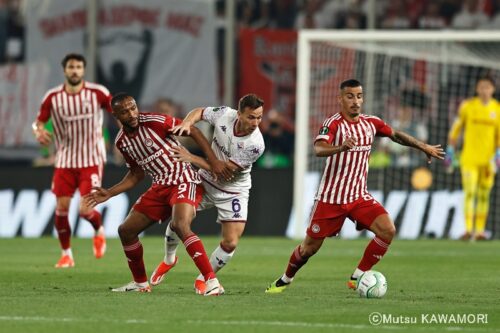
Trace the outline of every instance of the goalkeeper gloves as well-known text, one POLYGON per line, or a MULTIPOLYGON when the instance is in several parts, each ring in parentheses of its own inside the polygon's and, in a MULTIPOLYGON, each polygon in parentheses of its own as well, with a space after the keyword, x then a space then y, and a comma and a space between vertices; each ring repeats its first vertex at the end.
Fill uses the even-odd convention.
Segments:
POLYGON ((444 159, 444 163, 446 168, 452 168, 453 166, 454 152, 454 148, 450 146, 448 146, 446 150, 446 154, 444 159))
POLYGON ((498 169, 500 169, 500 147, 496 149, 495 160, 497 168, 498 169))

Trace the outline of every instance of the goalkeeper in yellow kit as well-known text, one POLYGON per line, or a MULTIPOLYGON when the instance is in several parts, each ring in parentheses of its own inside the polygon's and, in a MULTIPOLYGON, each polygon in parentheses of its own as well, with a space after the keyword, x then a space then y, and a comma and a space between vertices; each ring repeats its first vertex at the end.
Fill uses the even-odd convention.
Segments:
POLYGON ((463 148, 460 158, 460 164, 464 197, 464 209, 466 232, 460 239, 467 240, 472 239, 485 240, 485 228, 488 214, 490 190, 493 186, 496 170, 500 165, 500 104, 493 96, 495 89, 495 82, 487 76, 479 79, 476 85, 476 92, 477 96, 466 100, 460 106, 458 116, 449 132, 447 154, 445 161, 448 165, 452 164, 455 149, 459 136, 464 128, 463 148))

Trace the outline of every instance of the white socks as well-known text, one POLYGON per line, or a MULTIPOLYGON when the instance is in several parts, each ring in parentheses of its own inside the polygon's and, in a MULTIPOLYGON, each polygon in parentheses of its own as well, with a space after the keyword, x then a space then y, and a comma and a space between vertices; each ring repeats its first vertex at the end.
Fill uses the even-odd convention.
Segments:
POLYGON ((352 278, 355 278, 356 279, 360 277, 364 272, 357 268, 356 268, 353 274, 352 273, 352 278))
MULTIPOLYGON (((225 252, 221 247, 220 244, 219 245, 210 256, 210 263, 215 274, 217 272, 227 264, 231 259, 234 254, 235 250, 234 250, 230 253, 225 252)), ((204 277, 200 274, 197 278, 197 280, 199 280, 204 281, 204 277)))
POLYGON ((71 258, 73 258, 72 252, 71 248, 67 248, 69 249, 62 250, 62 255, 67 255, 71 258))
POLYGON ((180 241, 179 238, 175 232, 170 228, 170 224, 168 224, 166 229, 165 236, 165 253, 164 262, 169 265, 173 264, 175 261, 176 252, 178 245, 180 241))

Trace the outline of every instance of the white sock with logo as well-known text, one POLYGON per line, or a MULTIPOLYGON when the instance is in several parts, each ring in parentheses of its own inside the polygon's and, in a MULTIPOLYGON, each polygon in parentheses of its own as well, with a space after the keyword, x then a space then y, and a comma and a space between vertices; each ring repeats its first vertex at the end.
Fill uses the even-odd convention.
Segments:
POLYGON ((219 245, 210 256, 210 263, 215 273, 216 272, 217 272, 225 266, 231 259, 235 251, 235 250, 229 253, 222 249, 221 245, 219 245))
POLYGON ((176 252, 178 245, 180 241, 178 236, 177 235, 170 227, 170 222, 167 226, 165 234, 165 254, 164 261, 165 263, 170 265, 174 263, 175 262, 176 252))

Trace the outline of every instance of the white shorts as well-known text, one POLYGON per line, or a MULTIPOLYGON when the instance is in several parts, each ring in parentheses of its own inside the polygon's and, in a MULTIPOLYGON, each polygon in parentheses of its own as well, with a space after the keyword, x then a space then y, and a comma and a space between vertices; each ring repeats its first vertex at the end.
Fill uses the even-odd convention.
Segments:
POLYGON ((233 221, 240 222, 246 222, 248 213, 249 192, 246 190, 240 193, 231 193, 215 188, 212 184, 202 181, 202 184, 205 190, 202 200, 197 209, 199 211, 215 207, 218 209, 217 223, 229 222, 233 221))

